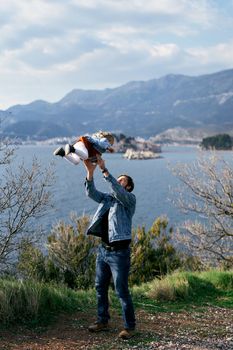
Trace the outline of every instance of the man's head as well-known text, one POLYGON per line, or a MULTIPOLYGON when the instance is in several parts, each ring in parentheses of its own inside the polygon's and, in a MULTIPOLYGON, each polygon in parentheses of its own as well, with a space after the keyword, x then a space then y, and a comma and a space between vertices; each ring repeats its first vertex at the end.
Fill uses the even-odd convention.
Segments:
POLYGON ((122 186, 129 192, 132 192, 134 188, 134 184, 133 179, 129 176, 125 174, 122 175, 121 175, 117 178, 117 182, 122 186))

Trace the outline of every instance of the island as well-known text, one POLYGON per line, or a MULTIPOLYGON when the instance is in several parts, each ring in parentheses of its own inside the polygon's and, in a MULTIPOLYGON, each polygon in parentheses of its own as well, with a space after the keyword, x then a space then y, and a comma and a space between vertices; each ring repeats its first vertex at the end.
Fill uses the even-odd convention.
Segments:
POLYGON ((154 142, 150 140, 146 140, 140 137, 128 137, 123 134, 118 134, 120 135, 114 135, 115 139, 114 148, 116 153, 123 153, 123 157, 130 160, 135 159, 149 159, 160 158, 161 149, 160 145, 159 145, 154 142))
POLYGON ((154 142, 149 139, 149 140, 139 137, 126 136, 123 134, 114 134, 115 139, 114 148, 115 152, 120 153, 124 153, 129 149, 130 149, 134 151, 149 151, 155 153, 161 153, 161 146, 154 142))
POLYGON ((233 139, 230 135, 226 134, 217 134, 217 135, 209 137, 203 138, 203 139, 200 145, 202 149, 209 150, 232 150, 233 148, 233 139))
POLYGON ((150 159, 161 158, 160 154, 150 151, 135 151, 132 149, 127 149, 123 156, 125 158, 130 160, 139 159, 141 160, 146 159, 150 159))

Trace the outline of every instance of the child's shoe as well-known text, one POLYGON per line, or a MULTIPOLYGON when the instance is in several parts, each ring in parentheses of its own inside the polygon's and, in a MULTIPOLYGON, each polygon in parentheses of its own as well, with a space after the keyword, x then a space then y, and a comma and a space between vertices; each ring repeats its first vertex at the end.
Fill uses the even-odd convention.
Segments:
POLYGON ((53 153, 55 156, 60 155, 58 156, 64 157, 65 155, 65 149, 64 151, 63 147, 60 147, 56 149, 53 153))
POLYGON ((67 155, 71 153, 75 153, 75 149, 72 145, 68 144, 66 144, 65 147, 65 155, 67 155))

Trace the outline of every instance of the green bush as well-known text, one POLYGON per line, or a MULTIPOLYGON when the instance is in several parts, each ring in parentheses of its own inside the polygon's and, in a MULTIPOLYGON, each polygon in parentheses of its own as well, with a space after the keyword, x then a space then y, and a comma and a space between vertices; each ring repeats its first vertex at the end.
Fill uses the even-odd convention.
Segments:
MULTIPOLYGON (((94 287, 95 271, 96 248, 99 241, 92 236, 86 236, 86 230, 89 223, 89 218, 85 216, 79 218, 73 215, 71 224, 60 222, 52 228, 51 234, 48 237, 47 247, 48 255, 44 256, 39 249, 26 242, 22 246, 21 252, 19 258, 18 269, 23 277, 47 282, 53 281, 57 283, 61 282, 73 289, 86 289, 94 287)), ((187 257, 176 250, 171 241, 173 232, 172 228, 168 228, 168 219, 161 217, 155 221, 150 229, 146 231, 144 226, 133 229, 131 249, 131 271, 129 279, 130 285, 139 284, 150 281, 157 276, 163 276, 175 270, 182 268, 190 270, 197 270, 201 265, 198 259, 191 257, 187 257)))
POLYGON ((89 218, 85 216, 79 218, 73 215, 72 220, 73 224, 71 225, 60 222, 55 226, 53 228, 51 234, 48 238, 48 242, 47 246, 48 250, 49 258, 55 266, 59 269, 63 282, 72 288, 83 289, 88 289, 94 285, 96 252, 97 240, 92 236, 87 236, 86 232, 89 222, 89 218))
POLYGON ((131 265, 130 284, 140 284, 151 280, 155 277, 164 275, 182 266, 182 262, 171 242, 172 228, 168 228, 168 219, 161 217, 159 217, 148 231, 146 231, 144 226, 140 227, 133 231, 133 237, 131 261, 131 265))
POLYGON ((89 223, 89 218, 85 216, 78 218, 74 214, 72 217, 72 224, 67 224, 63 222, 59 222, 57 225, 53 226, 51 233, 48 237, 47 247, 48 253, 46 257, 39 249, 26 242, 22 246, 19 258, 18 268, 24 278, 32 278, 38 281, 43 281, 47 282, 51 281, 64 283, 66 285, 71 288, 78 289, 86 289, 93 287, 95 274, 96 247, 97 243, 96 239, 91 236, 86 236, 86 230, 89 223))
POLYGON ((52 281, 58 283, 64 280, 58 267, 54 263, 47 255, 43 255, 42 251, 38 248, 34 246, 31 242, 24 241, 22 245, 21 244, 21 249, 19 254, 17 268, 20 275, 22 277, 25 279, 29 279, 37 281, 49 282, 52 281))
POLYGON ((35 247, 32 243, 27 241, 28 240, 24 240, 22 243, 18 260, 18 264, 17 266, 19 271, 23 277, 38 280, 46 280, 46 258, 43 254, 39 248, 35 247))

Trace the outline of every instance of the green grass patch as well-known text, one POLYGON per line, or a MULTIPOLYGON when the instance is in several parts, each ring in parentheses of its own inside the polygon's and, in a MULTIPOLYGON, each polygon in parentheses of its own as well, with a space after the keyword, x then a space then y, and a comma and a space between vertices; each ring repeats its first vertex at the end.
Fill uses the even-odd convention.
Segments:
POLYGON ((209 282, 215 286, 215 288, 226 290, 233 290, 233 271, 226 271, 214 270, 210 270, 208 271, 200 272, 198 275, 200 278, 204 280, 209 282))
MULTIPOLYGON (((211 271, 193 273, 185 272, 179 272, 168 275, 162 279, 156 279, 149 283, 144 283, 139 286, 135 286, 131 289, 134 305, 136 309, 143 309, 151 313, 162 312, 178 312, 183 310, 196 311, 201 311, 207 307, 205 306, 216 306, 229 308, 233 308, 233 289, 232 285, 233 271, 227 271, 209 270, 211 271)), ((121 305, 114 291, 110 289, 109 297, 110 299, 110 306, 117 311, 121 315, 121 305)))
POLYGON ((233 306, 233 271, 227 271, 209 270, 211 271, 199 272, 179 272, 168 275, 162 279, 157 279, 147 284, 144 293, 141 289, 140 293, 136 293, 136 300, 145 296, 150 300, 153 300, 157 307, 159 302, 160 308, 164 309, 164 303, 166 303, 166 308, 172 305, 172 310, 175 306, 178 308, 190 308, 190 306, 206 306, 206 304, 232 308, 233 306))
MULTIPOLYGON (((134 304, 136 309, 144 309, 150 313, 163 312, 178 312, 182 310, 201 310, 208 306, 216 306, 228 308, 233 308, 233 271, 225 271, 212 270, 204 272, 196 273, 184 272, 179 272, 168 275, 162 279, 156 279, 152 282, 133 287, 131 290, 134 304)), ((23 281, 0 279, 0 325, 8 325, 14 323, 25 323, 29 325, 42 325, 47 323, 61 312, 73 312, 78 310, 87 312, 91 309, 96 308, 96 297, 94 289, 86 291, 75 291, 62 286, 55 285, 30 281, 23 281)), ((112 289, 109 290, 110 306, 121 314, 121 306, 117 297, 112 289)))
POLYGON ((0 324, 5 325, 12 323, 17 323, 38 324, 50 322, 50 319, 61 312, 72 312, 78 310, 86 310, 87 306, 94 306, 93 303, 95 299, 95 294, 94 290, 76 292, 63 286, 59 286, 31 281, 21 281, 0 279, 0 324))

